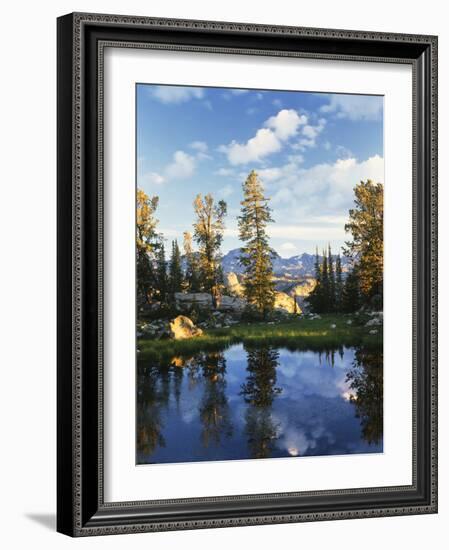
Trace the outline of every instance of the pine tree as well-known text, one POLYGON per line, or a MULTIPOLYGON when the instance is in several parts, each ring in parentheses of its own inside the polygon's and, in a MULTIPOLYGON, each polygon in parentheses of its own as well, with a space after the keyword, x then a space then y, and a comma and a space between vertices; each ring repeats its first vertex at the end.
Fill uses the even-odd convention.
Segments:
POLYGON ((215 205, 212 195, 208 194, 203 198, 200 193, 195 199, 194 204, 194 208, 197 219, 194 225, 194 238, 198 245, 199 249, 199 266, 202 288, 211 294, 212 302, 213 306, 217 308, 221 292, 220 275, 221 255, 220 251, 223 238, 224 226, 224 220, 227 210, 227 206, 225 201, 221 200, 215 205))
POLYGON ((348 313, 352 313, 358 310, 361 306, 361 298, 359 282, 358 270, 358 266, 354 265, 351 271, 347 275, 343 286, 342 297, 342 303, 341 307, 343 312, 348 313))
POLYGON ((248 176, 243 186, 244 199, 241 203, 241 214, 238 219, 239 233, 240 240, 244 243, 241 249, 240 262, 244 269, 244 294, 247 302, 255 307, 264 318, 274 307, 275 296, 271 255, 266 227, 268 223, 272 223, 271 211, 267 204, 269 199, 265 197, 263 187, 254 169, 248 176))
POLYGON ((318 247, 316 247, 316 250, 314 267, 316 284, 312 292, 305 298, 310 307, 313 312, 318 313, 322 313, 322 290, 321 271, 321 267, 320 258, 318 252, 318 247))
POLYGON ((167 269, 167 265, 165 257, 165 248, 162 242, 157 252, 156 262, 157 266, 156 271, 156 288, 158 295, 159 301, 166 304, 168 296, 168 286, 167 269))
POLYGON ((352 240, 346 242, 345 254, 357 264, 357 272, 362 300, 366 304, 372 305, 375 300, 377 308, 382 306, 383 294, 383 185, 367 179, 366 183, 362 181, 354 188, 355 198, 355 207, 349 211, 349 221, 345 226, 345 231, 351 232, 352 240))
POLYGON ((328 281, 329 286, 328 291, 328 312, 334 312, 335 310, 336 303, 335 280, 335 276, 333 260, 330 243, 328 246, 328 261, 327 259, 328 267, 328 277, 329 283, 328 281))
POLYGON ((185 287, 188 292, 196 293, 201 291, 200 280, 199 268, 198 264, 198 260, 193 249, 192 241, 192 237, 190 233, 186 231, 184 234, 184 240, 183 245, 186 265, 185 270, 185 287))
POLYGON ((336 259, 335 278, 335 308, 337 312, 341 312, 342 308, 342 301, 343 283, 342 272, 341 257, 339 253, 336 259))
POLYGON ((181 262, 181 256, 177 240, 173 240, 172 243, 172 248, 170 260, 169 265, 169 273, 168 278, 169 284, 170 298, 173 302, 175 293, 181 292, 183 283, 183 276, 181 262))
POLYGON ((329 313, 330 301, 330 286, 328 266, 328 259, 325 250, 323 250, 323 253, 321 281, 322 292, 321 299, 321 312, 325 313, 329 313))

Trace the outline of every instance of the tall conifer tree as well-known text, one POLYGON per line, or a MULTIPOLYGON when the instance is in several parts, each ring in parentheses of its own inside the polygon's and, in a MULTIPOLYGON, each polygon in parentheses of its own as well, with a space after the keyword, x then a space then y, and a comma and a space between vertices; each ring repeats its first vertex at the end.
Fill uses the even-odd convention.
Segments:
POLYGON ((342 272, 341 257, 339 253, 336 259, 335 278, 335 308, 337 312, 341 312, 342 306, 342 301, 343 283, 342 272))
POLYGON ((323 254, 322 267, 321 283, 322 289, 322 296, 321 311, 326 314, 329 310, 330 296, 330 286, 328 266, 328 261, 325 249, 324 251, 323 249, 322 256, 323 254))
POLYGON ((177 240, 173 240, 172 243, 172 248, 170 260, 169 265, 169 283, 170 297, 173 301, 175 293, 181 292, 183 283, 183 276, 181 262, 181 256, 177 240))
POLYGON ((244 199, 241 203, 241 214, 238 219, 239 232, 240 240, 244 243, 241 249, 240 262, 244 268, 244 293, 248 303, 253 305, 264 318, 274 307, 275 296, 271 255, 271 251, 266 230, 267 224, 272 222, 271 211, 268 205, 268 199, 264 194, 264 189, 254 169, 248 176, 243 186, 244 199))
POLYGON ((314 268, 316 284, 313 290, 306 299, 312 311, 316 313, 322 313, 322 304, 323 300, 322 296, 323 288, 322 289, 321 267, 320 258, 318 252, 318 247, 316 247, 316 251, 315 258, 314 268))
POLYGON ((358 266, 354 265, 351 271, 347 275, 343 286, 342 297, 342 311, 346 313, 352 313, 357 311, 361 306, 361 296, 359 282, 358 266))
POLYGON ((159 301, 166 304, 168 296, 168 287, 167 268, 167 264, 165 256, 165 248, 163 242, 162 242, 157 252, 156 259, 156 287, 158 295, 159 301))
POLYGON ((330 244, 328 244, 328 261, 327 259, 328 267, 328 277, 329 281, 328 298, 328 312, 335 312, 336 300, 335 277, 334 265, 331 248, 330 244))

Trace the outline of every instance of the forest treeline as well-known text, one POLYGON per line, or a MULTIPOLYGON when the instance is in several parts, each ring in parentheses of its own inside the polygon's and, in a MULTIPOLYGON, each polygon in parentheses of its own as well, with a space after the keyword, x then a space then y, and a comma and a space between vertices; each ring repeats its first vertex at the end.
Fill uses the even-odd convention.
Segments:
POLYGON ((315 271, 316 286, 307 299, 312 311, 319 313, 349 313, 357 311, 362 307, 378 310, 382 310, 383 302, 383 185, 367 180, 356 185, 354 189, 354 208, 349 210, 349 219, 345 226, 345 230, 352 238, 346 242, 342 253, 351 260, 351 267, 343 278, 340 253, 334 261, 329 245, 327 252, 323 251, 321 260, 316 250, 315 271))
MULTIPOLYGON (((139 189, 137 193, 137 275, 138 297, 142 301, 157 301, 163 304, 173 304, 176 292, 206 292, 211 295, 213 307, 217 307, 224 289, 224 278, 221 263, 222 256, 221 249, 224 233, 227 210, 226 202, 222 200, 216 201, 211 194, 196 196, 193 203, 194 216, 193 232, 185 231, 183 241, 184 263, 177 240, 172 240, 171 251, 167 260, 163 235, 157 231, 156 211, 158 204, 158 197, 150 197, 139 189)), ((272 252, 266 230, 267 224, 273 222, 267 198, 256 172, 252 171, 243 185, 243 197, 241 203, 241 211, 238 217, 239 237, 242 242, 240 261, 244 269, 244 295, 247 301, 263 318, 273 309, 275 297, 271 256, 272 252)))
MULTIPOLYGON (((139 188, 137 194, 136 248, 137 260, 137 291, 139 304, 158 302, 163 305, 174 305, 176 292, 206 292, 211 295, 213 307, 218 307, 224 287, 224 278, 221 263, 221 248, 224 234, 227 206, 224 200, 216 201, 211 194, 196 196, 193 202, 194 220, 192 225, 193 231, 185 231, 182 244, 183 254, 176 239, 172 241, 168 258, 164 243, 164 237, 157 229, 158 221, 156 215, 159 200, 157 196, 150 197, 139 188)), ((349 220, 345 227, 351 238, 346 244, 343 251, 351 260, 352 268, 346 273, 342 272, 340 255, 333 256, 330 247, 324 252, 321 261, 317 251, 315 265, 316 287, 309 297, 310 310, 318 313, 355 311, 365 305, 377 309, 382 307, 383 259, 383 185, 369 181, 359 183, 354 189, 356 205, 349 212, 349 220)), ((246 301, 257 314, 264 318, 273 310, 275 299, 275 291, 273 277, 272 253, 267 232, 268 224, 273 223, 269 201, 256 172, 251 170, 242 187, 243 194, 238 224, 241 247, 240 262, 243 268, 243 288, 246 301)))

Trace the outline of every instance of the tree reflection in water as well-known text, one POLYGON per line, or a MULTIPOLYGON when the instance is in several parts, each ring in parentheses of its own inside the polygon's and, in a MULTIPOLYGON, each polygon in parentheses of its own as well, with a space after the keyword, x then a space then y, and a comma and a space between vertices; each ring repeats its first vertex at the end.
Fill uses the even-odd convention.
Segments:
POLYGON ((168 405, 170 394, 170 373, 168 369, 161 369, 156 367, 146 369, 138 374, 137 386, 139 390, 136 413, 137 417, 137 449, 142 453, 150 455, 155 451, 157 447, 165 447, 165 440, 162 434, 163 426, 161 418, 163 408, 168 405))
POLYGON ((383 435, 383 353, 378 350, 371 350, 360 348, 356 348, 352 367, 347 374, 346 381, 349 382, 349 388, 354 392, 350 397, 350 401, 354 404, 356 415, 360 420, 362 435, 365 441, 369 444, 378 444, 382 441, 383 435))
POLYGON ((298 349, 293 345, 283 348, 271 342, 263 345, 239 344, 227 349, 202 351, 192 355, 180 355, 138 363, 136 437, 138 463, 181 462, 196 460, 223 460, 249 458, 263 458, 291 455, 290 440, 295 439, 295 447, 301 448, 301 438, 306 438, 307 455, 320 455, 382 451, 383 434, 383 355, 380 349, 331 347, 313 351, 298 349), (276 399, 282 393, 283 399, 276 399))
POLYGON ((201 440, 205 448, 211 443, 220 444, 222 436, 227 437, 232 437, 232 425, 230 419, 228 400, 226 394, 226 361, 223 352, 211 352, 198 355, 197 366, 201 366, 204 383, 204 390, 199 409, 200 418, 202 425, 201 440))
POLYGON ((272 418, 272 405, 275 397, 281 393, 281 388, 276 387, 277 374, 276 369, 279 364, 279 352, 273 347, 267 346, 256 349, 245 347, 247 357, 247 375, 246 382, 242 384, 240 393, 248 405, 245 415, 245 430, 248 440, 249 453, 252 458, 266 458, 271 456, 275 443, 279 436, 278 427, 272 418))

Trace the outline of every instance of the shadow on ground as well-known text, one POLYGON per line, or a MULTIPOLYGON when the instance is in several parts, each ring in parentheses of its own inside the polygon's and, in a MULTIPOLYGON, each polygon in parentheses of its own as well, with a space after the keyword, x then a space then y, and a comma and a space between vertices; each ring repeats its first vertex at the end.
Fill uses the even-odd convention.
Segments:
POLYGON ((55 531, 56 529, 56 514, 52 513, 29 513, 25 515, 28 519, 37 523, 50 530, 55 531))

